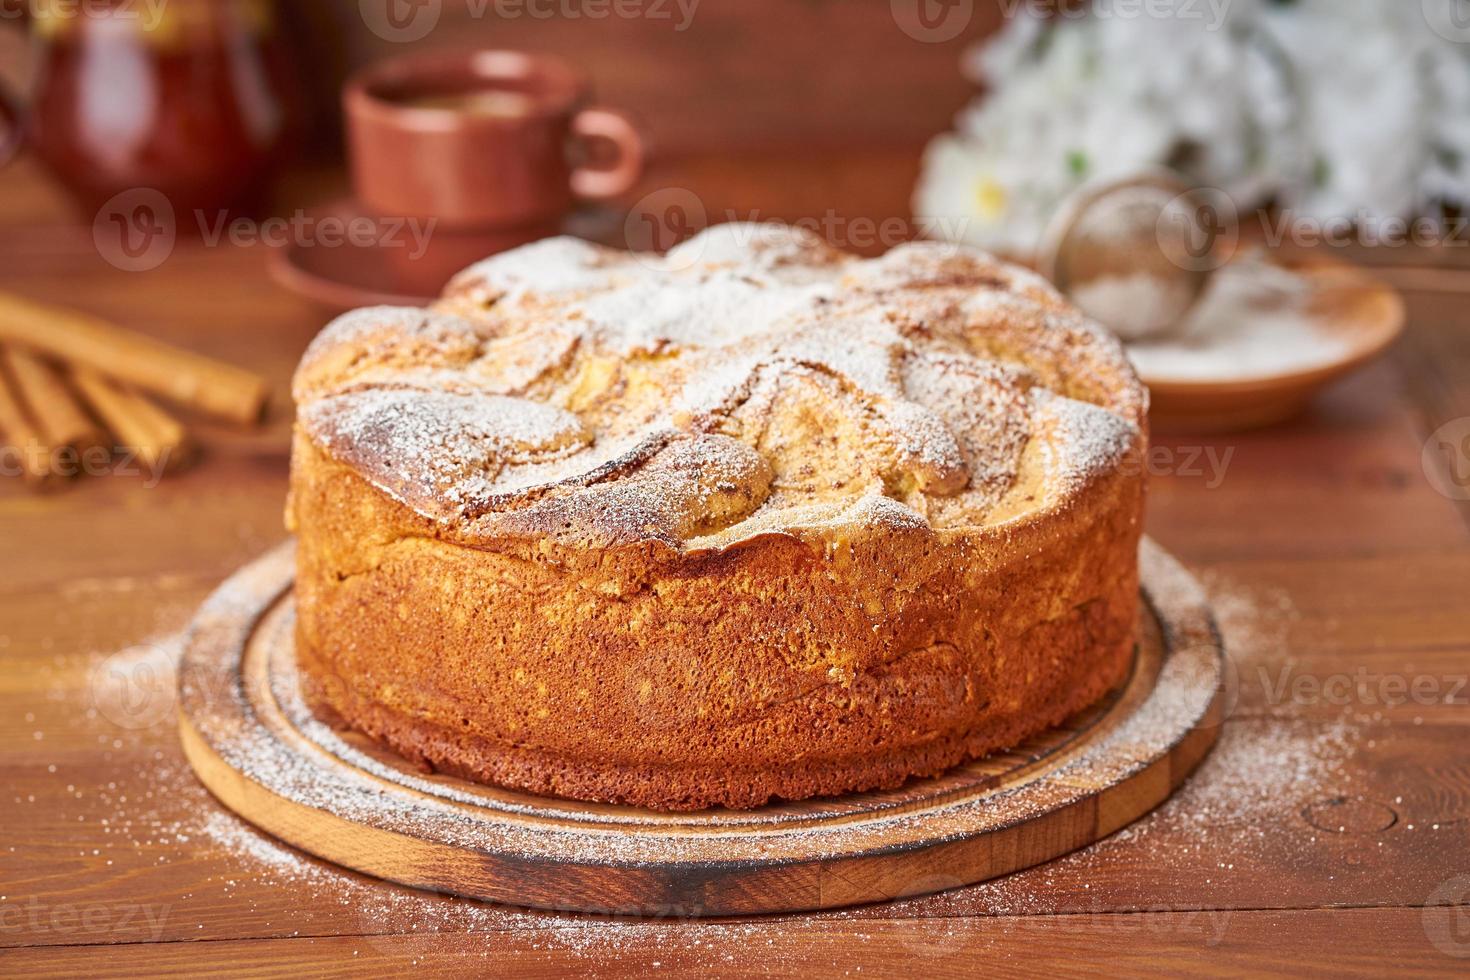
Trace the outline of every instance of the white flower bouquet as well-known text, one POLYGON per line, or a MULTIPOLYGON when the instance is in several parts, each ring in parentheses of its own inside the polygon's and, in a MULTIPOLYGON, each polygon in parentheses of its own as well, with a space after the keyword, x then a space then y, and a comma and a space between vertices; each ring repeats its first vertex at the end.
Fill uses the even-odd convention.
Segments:
POLYGON ((1242 211, 1270 202, 1295 215, 1317 221, 1406 219, 1470 201, 1470 25, 1453 0, 1094 0, 1080 6, 1012 0, 1013 16, 1000 34, 966 56, 965 71, 988 91, 959 114, 954 132, 939 136, 928 147, 914 201, 915 218, 979 245, 1017 255, 1031 255, 1046 223, 1066 196, 1088 181, 1122 178, 1158 166, 1172 167, 1200 185, 1224 190, 1242 211))

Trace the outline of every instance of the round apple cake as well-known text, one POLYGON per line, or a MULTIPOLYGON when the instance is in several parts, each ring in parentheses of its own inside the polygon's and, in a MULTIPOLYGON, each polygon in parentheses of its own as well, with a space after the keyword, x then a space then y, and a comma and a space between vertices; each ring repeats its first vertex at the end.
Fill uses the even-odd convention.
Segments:
POLYGON ((368 307, 335 319, 310 346, 293 381, 297 405, 288 522, 298 535, 297 652, 305 693, 316 711, 433 770, 533 793, 681 811, 889 787, 1019 743, 1096 701, 1128 674, 1136 625, 1147 398, 1117 342, 1070 307, 1038 276, 962 246, 917 242, 862 260, 791 228, 736 223, 715 227, 660 256, 615 251, 561 237, 493 257, 459 274, 430 309, 368 307))

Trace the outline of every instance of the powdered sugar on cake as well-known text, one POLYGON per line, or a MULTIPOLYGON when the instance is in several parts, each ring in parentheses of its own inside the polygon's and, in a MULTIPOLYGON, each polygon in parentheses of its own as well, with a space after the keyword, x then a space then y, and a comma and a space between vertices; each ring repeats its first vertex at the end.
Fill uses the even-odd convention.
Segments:
POLYGON ((960 246, 913 243, 870 261, 835 251, 804 232, 776 226, 726 225, 713 228, 660 257, 611 251, 575 239, 551 239, 489 259, 458 276, 432 311, 369 308, 338 318, 313 344, 294 382, 303 432, 321 449, 431 520, 478 521, 478 534, 538 533, 573 514, 599 527, 604 540, 661 539, 678 548, 696 539, 725 542, 861 513, 940 527, 972 526, 1046 504, 1020 477, 1038 459, 1050 484, 1075 489, 1140 442, 1144 397, 1116 342, 1072 310, 1037 276, 960 246), (857 505, 875 494, 889 498, 897 509, 857 505))

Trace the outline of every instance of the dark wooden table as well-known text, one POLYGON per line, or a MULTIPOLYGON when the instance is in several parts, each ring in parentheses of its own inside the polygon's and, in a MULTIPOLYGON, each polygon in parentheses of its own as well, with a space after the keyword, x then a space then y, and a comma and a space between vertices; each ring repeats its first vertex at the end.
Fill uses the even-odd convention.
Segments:
MULTIPOLYGON (((407 969, 548 975, 567 970, 638 974, 1073 974, 1084 970, 1446 974, 1470 967, 1470 505, 1435 489, 1422 464, 1426 437, 1442 424, 1470 416, 1470 268, 1467 249, 1350 251, 1405 288, 1412 319, 1408 335, 1392 355, 1330 391, 1307 417, 1278 429, 1225 437, 1163 436, 1155 460, 1148 530, 1208 583, 1232 649, 1239 694, 1220 746, 1185 791, 1140 823, 1088 850, 1008 878, 934 896, 836 913, 733 921, 621 920, 500 908, 411 891, 337 870, 275 844, 236 821, 197 785, 180 753, 168 699, 169 641, 201 599, 230 572, 280 539, 290 417, 286 379, 324 313, 270 284, 264 248, 182 242, 158 269, 130 274, 108 264, 50 186, 22 159, 0 178, 0 288, 77 307, 264 372, 275 386, 268 425, 246 432, 198 423, 207 451, 197 467, 154 486, 128 474, 89 479, 44 498, 0 482, 0 963, 5 975, 64 976, 105 972, 355 975, 407 969)), ((696 159, 667 164, 648 186, 691 188, 717 216, 874 218, 905 213, 915 157, 901 152, 805 161, 696 159)), ((306 204, 336 184, 332 176, 297 184, 292 202, 306 204)))

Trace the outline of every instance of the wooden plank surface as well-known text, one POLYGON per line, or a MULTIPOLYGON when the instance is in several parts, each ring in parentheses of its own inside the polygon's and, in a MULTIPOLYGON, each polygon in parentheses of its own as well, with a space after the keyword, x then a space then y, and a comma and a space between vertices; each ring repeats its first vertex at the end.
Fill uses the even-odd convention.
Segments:
POLYGON ((1101 963, 1114 975, 1242 977, 1287 970, 1334 977, 1381 977, 1384 962, 1392 960, 1399 976, 1444 976, 1444 958, 1424 940, 1424 914, 1409 909, 1279 910, 1209 914, 1193 912, 930 920, 917 932, 914 921, 882 919, 853 922, 767 920, 738 924, 633 924, 617 927, 616 937, 579 935, 589 929, 537 928, 510 937, 497 932, 457 945, 422 936, 302 937, 247 943, 232 941, 118 946, 101 954, 78 946, 30 950, 11 959, 15 968, 35 978, 70 977, 99 969, 145 971, 157 977, 196 976, 205 969, 227 977, 357 977, 402 969, 407 964, 432 976, 491 968, 524 978, 626 974, 705 978, 725 965, 734 976, 799 977, 830 975, 924 976, 944 980, 977 976, 1033 977, 1045 963, 1048 976, 1096 977, 1101 963), (1372 948, 1352 937, 1375 936, 1372 948))
MULTIPOLYGON (((1438 493, 1422 467, 1427 434, 1470 411, 1470 262, 1460 251, 1351 253, 1409 289, 1410 332, 1392 356, 1334 388, 1302 420, 1261 433, 1159 440, 1148 530, 1203 578, 1220 613, 1238 682, 1222 744, 1184 791, 1142 822, 1092 847, 1033 870, 943 895, 834 913, 719 922, 630 921, 502 908, 398 888, 339 871, 274 844, 221 810, 188 773, 172 723, 169 638, 228 573, 279 540, 287 461, 289 371, 325 315, 268 283, 263 250, 180 241, 160 268, 135 274, 110 267, 27 160, 8 167, 0 193, 0 288, 114 317, 129 327, 261 370, 273 383, 273 406, 265 428, 243 432, 190 420, 205 448, 197 466, 154 485, 139 476, 96 477, 42 498, 0 481, 0 953, 7 974, 169 973, 228 967, 243 975, 394 970, 643 973, 761 975, 924 970, 934 975, 1073 973, 1100 961, 1126 969, 1240 974, 1262 969, 1380 975, 1391 967, 1441 976, 1470 966, 1470 690, 1470 506, 1438 493)), ((878 218, 903 213, 914 160, 900 152, 825 157, 670 160, 643 188, 687 187, 715 213, 878 218)), ((303 205, 332 190, 336 176, 288 188, 303 205)))

